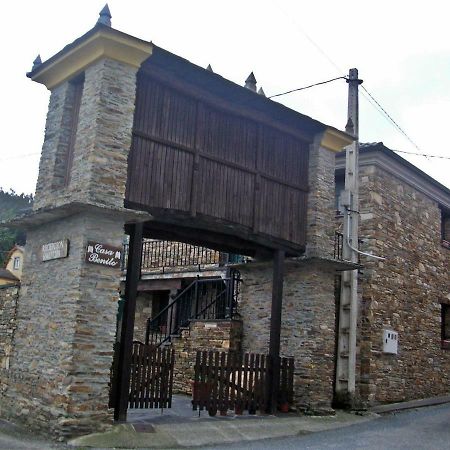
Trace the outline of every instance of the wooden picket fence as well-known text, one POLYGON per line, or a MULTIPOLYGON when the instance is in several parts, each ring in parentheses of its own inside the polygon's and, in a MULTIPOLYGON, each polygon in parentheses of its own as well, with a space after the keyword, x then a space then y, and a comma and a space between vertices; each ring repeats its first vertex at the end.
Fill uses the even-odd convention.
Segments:
MULTIPOLYGON (((269 390, 268 383, 269 357, 263 354, 247 353, 243 355, 234 352, 198 351, 196 357, 192 404, 194 410, 201 410, 206 409, 211 415, 215 415, 217 411, 224 413, 232 408, 239 414, 245 410, 254 415, 258 411, 267 412, 269 390)), ((293 388, 294 358, 280 358, 280 379, 278 405, 280 410, 287 410, 288 405, 293 404, 293 388)))
POLYGON ((169 348, 156 348, 138 341, 133 341, 133 347, 130 380, 129 401, 129 408, 170 408, 172 403, 173 367, 174 369, 174 351, 169 348))

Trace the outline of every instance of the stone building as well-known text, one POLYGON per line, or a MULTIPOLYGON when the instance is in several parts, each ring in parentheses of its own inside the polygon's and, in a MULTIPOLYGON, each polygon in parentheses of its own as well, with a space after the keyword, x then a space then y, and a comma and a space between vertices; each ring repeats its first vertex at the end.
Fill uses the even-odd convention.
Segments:
MULTIPOLYGON (((278 356, 294 356, 294 408, 311 413, 332 413, 335 366, 335 281, 339 271, 354 270, 356 265, 336 258, 335 155, 352 142, 353 137, 256 94, 255 77, 248 78, 245 89, 147 42, 112 29, 107 7, 95 27, 43 63, 37 59, 29 78, 46 86, 51 93, 33 213, 15 221, 27 230, 27 247, 19 298, 16 291, 0 290, 0 302, 8 312, 1 315, 2 345, 0 409, 2 416, 20 421, 35 429, 49 431, 59 439, 110 427, 114 419, 126 419, 133 334, 141 340, 149 316, 161 320, 150 330, 177 349, 181 375, 192 370, 192 355, 199 349, 235 350, 266 353, 275 361, 278 356), (197 289, 196 302, 183 311, 185 319, 193 311, 205 311, 211 295, 216 295, 219 285, 232 282, 222 254, 251 256, 252 263, 231 265, 241 276, 239 316, 233 314, 235 303, 214 303, 214 318, 197 315, 181 328, 182 309, 167 311, 166 306, 200 277, 216 284, 214 289, 197 289), (110 379, 114 346, 121 337, 112 389, 118 395, 110 409, 110 379), (120 265, 124 232, 130 236, 126 276, 121 280, 120 265), (163 241, 178 248, 158 255, 156 243, 163 241), (118 313, 121 288, 124 294, 123 313, 118 313), (144 245, 155 245, 150 252, 141 251, 144 245), (141 263, 149 266, 140 278, 141 263), (193 264, 178 264, 180 256, 193 264), (160 266, 174 269, 161 274, 160 266)), ((443 393, 448 385, 449 357, 445 350, 448 329, 448 249, 441 245, 448 240, 449 192, 387 150, 363 150, 363 155, 381 155, 375 160, 361 158, 361 232, 368 250, 389 257, 383 264, 364 259, 358 365, 360 397, 365 404, 443 393), (398 337, 398 356, 382 352, 383 329, 398 337), (416 372, 417 360, 424 372, 416 372)), ((176 381, 180 390, 185 389, 186 379, 180 376, 176 381)), ((338 171, 343 158, 337 157, 338 171)))
POLYGON ((20 283, 20 281, 22 274, 24 255, 24 250, 23 246, 15 245, 8 253, 5 263, 5 267, 0 269, 0 285, 15 284, 20 283))
MULTIPOLYGON (((401 401, 450 394, 449 316, 450 312, 450 250, 448 245, 450 217, 450 190, 380 143, 362 145, 360 153, 360 224, 361 250, 387 258, 383 261, 361 256, 362 270, 360 274, 359 325, 357 385, 360 399, 364 404, 401 401), (397 349, 386 348, 387 333, 395 337, 397 349)), ((344 158, 339 155, 336 159, 336 205, 339 212, 339 191, 343 188, 344 158)), ((338 227, 343 218, 338 214, 338 227)))
MULTIPOLYGON (((402 401, 449 394, 450 344, 450 284, 448 272, 450 265, 450 191, 382 144, 361 144, 360 157, 360 249, 365 252, 386 257, 386 261, 378 261, 366 256, 361 256, 362 267, 359 272, 359 305, 357 375, 357 405, 365 407, 378 403, 402 401), (394 334, 397 347, 395 354, 383 347, 386 332, 394 334)), ((327 281, 321 282, 321 272, 313 263, 299 271, 300 261, 294 260, 287 261, 282 322, 282 354, 295 356, 297 363, 297 407, 317 413, 324 412, 331 406, 333 398, 332 384, 335 373, 335 337, 337 332, 333 307, 338 308, 340 290, 336 290, 336 305, 321 302, 332 285, 327 281)), ((269 264, 262 262, 234 265, 239 268, 242 278, 239 309, 243 330, 239 344, 243 351, 265 352, 269 341, 268 331, 271 289, 271 272, 269 264)), ((336 158, 335 181, 336 232, 341 230, 344 209, 340 206, 339 197, 344 185, 345 156, 340 155, 336 158)), ((174 338, 175 348, 190 346, 194 337, 174 338)), ((185 382, 178 385, 180 391, 189 392, 189 383, 185 382)), ((208 273, 199 272, 195 276, 207 277, 208 273)), ((178 277, 167 272, 166 278, 178 277)), ((208 335, 214 340, 213 332, 208 335)))
MULTIPOLYGON (((226 252, 251 256, 257 262, 241 268, 243 278, 241 311, 261 323, 253 340, 252 322, 243 322, 242 349, 269 352, 274 362, 278 358, 283 261, 286 254, 285 314, 280 353, 295 356, 296 407, 305 410, 329 412, 333 388, 334 277, 337 270, 353 269, 354 265, 334 259, 334 155, 352 142, 354 137, 256 94, 256 84, 250 78, 245 89, 152 44, 111 28, 109 9, 104 8, 95 27, 43 63, 37 58, 28 76, 51 91, 33 212, 10 223, 27 229, 27 242, 20 294, 1 291, 1 300, 9 312, 1 316, 7 333, 3 340, 6 357, 0 370, 0 414, 61 439, 110 427, 114 419, 126 419, 136 296, 141 282, 142 291, 156 280, 139 280, 142 239, 166 239, 226 252), (123 316, 117 321, 121 282, 120 263, 124 232, 130 235, 130 255, 126 274, 123 316), (117 333, 120 337, 117 372, 111 389, 118 394, 110 409, 110 376, 117 333), (269 304, 277 312, 269 314, 269 304)), ((229 321, 215 324, 195 323, 195 332, 187 333, 183 353, 207 344, 217 348, 233 347, 239 326, 229 321), (217 337, 205 338, 206 329, 217 337)), ((230 319, 226 304, 219 316, 230 319)), ((167 324, 159 333, 172 329, 167 324)), ((278 389, 273 378, 272 391, 278 389)), ((180 289, 176 284, 168 292, 180 289)), ((207 290, 199 301, 207 299, 207 290)))

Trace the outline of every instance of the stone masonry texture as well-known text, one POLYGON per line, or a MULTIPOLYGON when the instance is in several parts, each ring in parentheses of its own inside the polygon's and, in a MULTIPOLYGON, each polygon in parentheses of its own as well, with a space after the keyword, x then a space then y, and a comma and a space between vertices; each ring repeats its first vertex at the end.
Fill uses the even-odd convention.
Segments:
POLYGON ((73 84, 68 81, 55 88, 51 94, 36 194, 34 209, 39 209, 50 206, 57 206, 73 201, 99 203, 106 206, 123 207, 127 174, 127 160, 130 147, 136 86, 136 68, 108 59, 102 59, 86 69, 76 134, 73 161, 69 185, 65 188, 61 182, 62 161, 70 139, 71 127, 70 115, 73 111, 73 84))
MULTIPOLYGON (((294 261, 287 260, 285 266, 285 275, 283 297, 281 343, 281 356, 291 356, 295 358, 294 388, 295 406, 299 411, 318 414, 332 413, 331 405, 333 393, 334 359, 335 337, 334 333, 335 321, 334 290, 333 286, 334 272, 323 271, 321 267, 314 264, 299 267, 294 261)), ((272 263, 251 263, 240 267, 243 282, 239 310, 243 323, 243 334, 242 345, 243 351, 268 354, 272 285, 272 263)))
POLYGON ((196 359, 196 353, 198 350, 219 351, 227 352, 232 351, 241 352, 242 322, 237 320, 197 320, 191 321, 189 326, 181 330, 180 335, 172 340, 172 345, 175 351, 174 382, 173 389, 175 393, 192 394, 192 383, 194 380, 194 367, 196 359))
POLYGON ((33 205, 33 209, 39 209, 52 203, 55 201, 55 197, 48 194, 60 190, 56 187, 59 183, 56 181, 59 175, 57 159, 60 155, 68 152, 68 145, 70 137, 70 122, 67 118, 71 111, 73 106, 70 91, 71 87, 70 83, 66 82, 55 88, 51 93, 48 110, 43 147, 40 162, 38 179, 36 187, 36 193, 33 205))
POLYGON ((3 417, 13 418, 36 430, 51 432, 53 436, 61 438, 102 429, 112 422, 112 411, 108 410, 108 386, 115 330, 120 274, 119 270, 99 265, 88 264, 84 261, 85 249, 88 240, 103 242, 119 246, 123 236, 123 224, 109 216, 80 214, 66 219, 41 226, 29 231, 27 238, 25 268, 17 311, 17 327, 14 338, 14 350, 11 356, 9 370, 3 369, 1 375, 2 396, 1 401, 1 413, 3 417), (70 239, 70 252, 67 258, 41 262, 41 244, 65 238, 70 239))
POLYGON ((441 246, 441 215, 439 205, 410 185, 377 166, 370 165, 360 168, 360 207, 361 211, 360 234, 364 241, 362 250, 387 257, 387 261, 378 261, 368 258, 361 258, 364 268, 360 280, 361 296, 359 312, 360 325, 358 367, 360 372, 358 383, 360 398, 367 404, 403 401, 440 395, 449 394, 450 378, 450 351, 441 348, 441 303, 450 304, 450 250, 441 246), (382 342, 383 329, 391 329, 399 333, 397 355, 383 353, 382 342))
POLYGON ((136 68, 113 60, 100 59, 85 70, 78 121, 74 120, 75 89, 72 80, 57 86, 51 93, 34 207, 34 211, 75 202, 100 204, 102 208, 94 208, 40 225, 31 226, 27 232, 26 258, 17 310, 17 319, 11 354, 1 370, 1 384, 0 415, 25 424, 35 430, 46 432, 59 439, 104 429, 112 424, 112 410, 108 410, 110 372, 115 334, 120 271, 105 266, 89 264, 83 260, 88 240, 121 247, 124 231, 124 220, 108 208, 122 208, 124 204, 128 153, 130 148, 136 86, 136 68), (41 249, 43 244, 67 238, 70 242, 70 252, 67 258, 42 262, 41 249), (76 125, 73 159, 68 185, 66 185, 67 152, 76 125))
POLYGON ((309 186, 307 216, 307 230, 306 234, 307 250, 307 256, 333 257, 333 242, 335 229, 334 216, 334 178, 335 156, 333 152, 321 147, 315 142, 310 146, 309 159, 309 186))
POLYGON ((138 341, 145 342, 145 336, 146 332, 147 320, 152 317, 152 310, 153 294, 145 292, 140 292, 136 299, 136 304, 135 319, 134 326, 133 339, 138 341))
MULTIPOLYGON (((328 414, 333 412, 332 408, 334 371, 335 336, 335 313, 334 282, 335 272, 320 264, 320 258, 332 258, 334 246, 333 242, 336 226, 334 216, 334 172, 335 158, 334 153, 320 146, 319 138, 310 146, 309 161, 309 186, 307 216, 307 256, 319 258, 315 263, 298 264, 294 259, 286 259, 283 298, 281 342, 281 356, 293 356, 295 361, 294 386, 294 405, 299 411, 317 414, 328 414)), ((239 310, 243 323, 243 351, 268 353, 270 330, 270 319, 273 271, 271 262, 246 264, 239 267, 242 278, 241 300, 239 310)))
POLYGON ((8 369, 10 364, 10 358, 12 350, 12 341, 16 326, 17 301, 19 296, 19 286, 0 286, 0 369, 8 369))

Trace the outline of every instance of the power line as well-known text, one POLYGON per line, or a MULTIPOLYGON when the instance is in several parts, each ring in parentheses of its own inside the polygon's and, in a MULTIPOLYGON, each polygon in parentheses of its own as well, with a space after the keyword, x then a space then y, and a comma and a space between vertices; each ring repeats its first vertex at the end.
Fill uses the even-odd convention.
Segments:
MULTIPOLYGON (((386 110, 362 84, 361 86, 362 88, 376 104, 381 112, 385 115, 394 126, 403 136, 407 138, 410 143, 420 152, 422 156, 426 156, 421 149, 409 136, 402 128, 393 118, 386 110)), ((427 155, 430 156, 431 158, 431 155, 427 155)))
POLYGON ((348 77, 342 76, 320 82, 303 87, 294 89, 281 93, 269 96, 268 98, 270 99, 276 97, 277 97, 291 93, 298 91, 304 90, 312 87, 325 84, 341 79, 345 79, 348 77))
POLYGON ((434 155, 423 153, 411 152, 399 150, 392 150, 397 153, 402 153, 411 155, 422 156, 428 158, 437 158, 441 159, 450 160, 450 157, 443 156, 439 155, 434 155))
MULTIPOLYGON (((420 156, 431 158, 450 159, 449 157, 426 154, 409 136, 403 129, 386 110, 362 84, 361 87, 365 92, 360 91, 363 96, 383 117, 388 119, 395 128, 419 151, 419 153, 395 150, 395 152, 420 156)), ((341 73, 343 73, 342 68, 338 66, 332 58, 321 48, 292 16, 277 3, 273 2, 276 7, 295 25, 296 30, 300 32, 322 55, 331 65, 341 73)), ((315 84, 304 88, 297 89, 273 96, 268 98, 272 98, 281 95, 315 86, 315 84)), ((339 77, 343 79, 347 77, 339 77)), ((323 84, 322 82, 317 84, 323 84)))

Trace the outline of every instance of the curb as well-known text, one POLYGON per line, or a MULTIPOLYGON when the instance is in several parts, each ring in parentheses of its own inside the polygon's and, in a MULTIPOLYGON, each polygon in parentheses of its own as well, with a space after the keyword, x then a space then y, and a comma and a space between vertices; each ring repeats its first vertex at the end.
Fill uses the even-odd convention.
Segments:
POLYGON ((382 414, 383 413, 387 413, 409 409, 438 405, 446 403, 450 403, 450 395, 446 396, 443 396, 402 402, 380 405, 378 405, 368 409, 370 412, 382 414))

